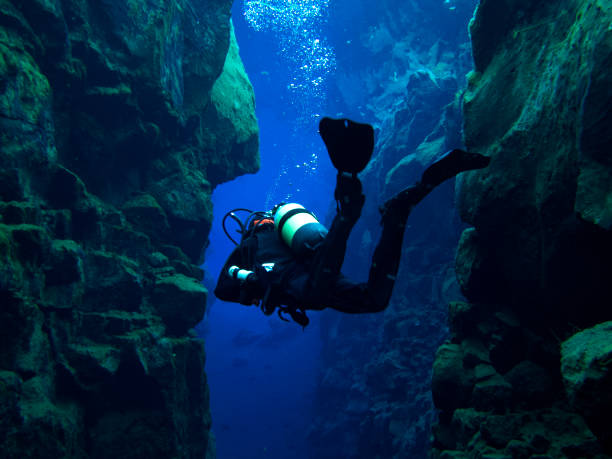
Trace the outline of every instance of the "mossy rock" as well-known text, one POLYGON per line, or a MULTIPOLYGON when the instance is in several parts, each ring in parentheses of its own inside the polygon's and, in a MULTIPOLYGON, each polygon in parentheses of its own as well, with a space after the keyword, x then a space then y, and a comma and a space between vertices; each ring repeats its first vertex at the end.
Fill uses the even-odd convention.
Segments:
POLYGON ((460 346, 456 344, 444 344, 438 348, 433 368, 432 385, 433 400, 438 409, 452 412, 455 408, 466 407, 469 400, 469 395, 472 389, 472 374, 463 367, 463 352, 460 346))
POLYGON ((131 199, 123 205, 122 209, 128 220, 138 228, 147 231, 152 234, 163 235, 168 228, 168 222, 166 214, 154 197, 148 194, 142 194, 131 199))
MULTIPOLYGON (((21 121, 21 129, 27 131, 38 124, 48 109, 51 98, 51 87, 47 78, 43 75, 34 59, 26 50, 26 45, 22 37, 11 32, 10 28, 2 29, 3 46, 0 46, 0 75, 4 77, 10 76, 13 84, 7 86, 0 96, 0 112, 4 119, 21 121)), ((7 11, 5 3, 0 13, 4 19, 12 18, 12 25, 24 25, 22 31, 29 29, 23 22, 23 18, 15 10, 7 11)))
POLYGON ((194 264, 206 243, 212 220, 212 176, 222 175, 224 181, 258 168, 258 133, 252 89, 240 61, 235 40, 230 51, 230 0, 203 3, 152 1, 63 2, 58 0, 0 0, 0 280, 0 366, 7 371, 0 372, 0 448, 7 457, 181 456, 214 457, 202 342, 182 336, 203 318, 207 291, 194 279, 176 272, 202 277, 202 271, 194 264), (171 276, 153 282, 163 269, 171 276))
MULTIPOLYGON (((593 263, 588 254, 601 251, 601 244, 595 238, 572 255, 573 241, 588 237, 592 227, 578 224, 586 221, 606 231, 612 227, 611 198, 610 126, 612 122, 609 68, 612 62, 612 32, 609 28, 612 6, 605 0, 563 2, 559 4, 529 2, 525 0, 507 1, 482 0, 470 27, 476 71, 469 80, 463 106, 465 143, 468 149, 491 156, 492 160, 488 168, 458 177, 458 205, 462 218, 477 228, 481 241, 472 241, 479 251, 465 245, 458 258, 459 279, 469 300, 479 300, 488 293, 511 296, 517 304, 543 304, 568 303, 568 307, 583 299, 582 292, 592 291, 592 276, 581 276, 593 263)), ((537 308, 525 307, 524 315, 537 316, 537 308)), ((547 313, 541 313, 535 320, 545 320, 547 313)))
POLYGON ((565 387, 569 400, 578 412, 582 414, 591 428, 608 450, 612 452, 612 433, 608 420, 608 415, 612 410, 612 339, 612 322, 606 322, 577 333, 561 344, 561 370, 565 387))
POLYGON ((527 408, 536 408, 548 406, 557 395, 558 391, 555 385, 555 381, 549 371, 529 360, 524 360, 511 369, 504 377, 512 386, 515 406, 521 406, 527 408))
POLYGON ((64 350, 63 355, 66 359, 65 366, 79 382, 85 388, 99 384, 111 377, 117 372, 121 359, 121 349, 115 346, 107 344, 100 344, 84 341, 81 343, 72 343, 64 350))
POLYGON ((212 152, 208 177, 214 185, 225 182, 232 176, 238 173, 253 173, 259 170, 259 129, 254 109, 255 105, 254 93, 239 55, 239 50, 232 26, 230 33, 230 45, 221 75, 216 81, 211 92, 211 110, 206 116, 218 120, 211 123, 205 121, 204 137, 214 141, 222 149, 230 147, 232 160, 212 152))
POLYGON ((14 201, 6 203, 0 203, 0 208, 1 222, 8 225, 29 224, 37 224, 40 220, 40 208, 33 203, 28 201, 21 202, 14 201))
POLYGON ((481 411, 490 411, 501 412, 508 407, 512 405, 512 386, 500 375, 496 373, 483 380, 477 382, 474 386, 472 394, 472 399, 470 405, 481 411))
MULTIPOLYGON (((463 231, 458 246, 455 264, 457 279, 463 294, 472 301, 477 302, 489 301, 493 302, 501 286, 501 282, 497 275, 494 258, 486 251, 485 247, 486 241, 483 241, 483 237, 476 228, 468 228, 463 231)), ((467 322, 466 326, 471 325, 467 322)), ((462 330, 456 330, 460 333, 462 330)))
POLYGON ((481 338, 466 338, 460 343, 463 354, 463 363, 466 368, 475 368, 482 365, 486 366, 490 363, 489 350, 481 338))
POLYGON ((116 310, 106 312, 84 312, 79 314, 79 330, 91 340, 94 342, 103 343, 108 341, 109 337, 122 336, 129 336, 136 331, 142 330, 146 330, 150 331, 151 335, 161 335, 161 326, 159 319, 149 313, 132 312, 116 310))
POLYGON ((83 277, 81 265, 82 263, 82 249, 75 241, 69 240, 53 240, 51 244, 51 251, 48 263, 45 269, 45 280, 47 285, 59 285, 68 284, 81 281, 83 277))
POLYGON ((522 419, 521 414, 508 414, 504 415, 488 415, 482 422, 480 426, 480 431, 484 440, 490 445, 498 449, 504 449, 510 441, 518 436, 520 430, 522 419))
POLYGON ((10 168, 6 169, 0 170, 0 201, 20 201, 24 199, 24 195, 19 170, 16 168, 10 168))
POLYGON ((19 225, 10 226, 9 230, 14 244, 17 257, 22 263, 32 266, 42 263, 48 252, 50 244, 49 237, 46 231, 43 227, 36 225, 23 224, 19 225))
POLYGON ((165 324, 170 335, 180 335, 184 334, 191 328, 195 327, 203 318, 206 306, 207 290, 201 283, 194 279, 180 274, 176 274, 168 277, 161 278, 157 280, 152 298, 152 302, 165 324))
POLYGON ((62 166, 58 166, 53 173, 46 192, 46 196, 51 205, 60 208, 74 208, 80 200, 86 199, 86 190, 85 185, 81 179, 73 172, 62 166))
POLYGON ((151 237, 148 236, 149 233, 134 230, 130 227, 126 225, 113 225, 105 229, 108 250, 134 260, 140 260, 146 258, 151 253, 152 247, 151 237))
POLYGON ((459 439, 462 444, 460 446, 465 447, 468 441, 480 430, 480 426, 484 419, 487 417, 488 413, 478 411, 473 408, 461 408, 454 411, 451 422, 452 429, 456 431, 458 440, 459 439))
POLYGON ((83 260, 83 270, 85 277, 84 303, 78 308, 87 311, 107 311, 113 309, 129 311, 135 311, 140 307, 143 296, 143 288, 142 275, 139 271, 137 264, 131 260, 114 254, 101 251, 95 251, 86 254, 83 260))

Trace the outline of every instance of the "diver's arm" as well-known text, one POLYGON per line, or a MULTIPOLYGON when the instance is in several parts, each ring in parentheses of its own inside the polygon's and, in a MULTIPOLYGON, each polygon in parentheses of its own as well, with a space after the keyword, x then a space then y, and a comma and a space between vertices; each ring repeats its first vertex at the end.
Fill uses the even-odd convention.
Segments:
POLYGON ((318 248, 313 261, 308 281, 308 294, 314 298, 324 298, 339 275, 344 260, 348 238, 353 227, 360 216, 365 199, 360 182, 356 175, 338 173, 335 195, 338 205, 338 211, 324 240, 318 248))

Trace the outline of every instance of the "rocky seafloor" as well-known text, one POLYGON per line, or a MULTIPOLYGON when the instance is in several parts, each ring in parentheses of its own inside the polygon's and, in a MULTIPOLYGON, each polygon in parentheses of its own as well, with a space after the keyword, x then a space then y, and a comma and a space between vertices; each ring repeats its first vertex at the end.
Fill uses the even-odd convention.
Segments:
POLYGON ((230 21, 231 0, 220 0, 197 4, 185 1, 0 0, 0 448, 2 458, 73 457, 215 457, 202 343, 191 330, 203 317, 208 292, 201 284, 203 273, 198 266, 212 220, 211 191, 217 184, 258 168, 258 134, 252 89, 241 64, 230 21))

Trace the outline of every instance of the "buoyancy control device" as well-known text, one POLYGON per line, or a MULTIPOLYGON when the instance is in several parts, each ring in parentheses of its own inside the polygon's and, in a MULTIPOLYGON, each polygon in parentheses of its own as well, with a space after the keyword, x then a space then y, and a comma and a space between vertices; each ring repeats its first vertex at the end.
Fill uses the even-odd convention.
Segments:
MULTIPOLYGON (((274 221, 275 213, 285 205, 281 204, 268 212, 253 212, 248 209, 234 209, 226 214, 222 223, 223 229, 228 238, 237 246, 225 263, 215 289, 216 296, 222 300, 236 302, 247 305, 258 304, 266 316, 277 310, 279 317, 284 320, 282 313, 290 315, 293 320, 303 326, 307 325, 309 321, 302 307, 295 304, 284 295, 286 283, 300 266, 299 257, 288 247, 286 240, 296 245, 298 240, 304 240, 304 231, 300 228, 310 224, 308 234, 316 235, 313 224, 318 223, 313 215, 308 213, 309 217, 303 216, 286 224, 292 216, 307 212, 301 205, 302 212, 294 212, 289 216, 289 211, 298 207, 284 208, 282 214, 286 216, 282 224, 287 239, 283 238, 274 221), (228 231, 226 221, 231 218, 238 225, 239 243, 228 231), (241 211, 249 213, 244 221, 235 214, 241 211), (299 238, 295 239, 299 232, 299 238)), ((307 244, 316 244, 316 240, 312 237, 307 244)), ((327 233, 321 224, 319 230, 327 233)), ((304 248, 300 253, 306 253, 304 248)))

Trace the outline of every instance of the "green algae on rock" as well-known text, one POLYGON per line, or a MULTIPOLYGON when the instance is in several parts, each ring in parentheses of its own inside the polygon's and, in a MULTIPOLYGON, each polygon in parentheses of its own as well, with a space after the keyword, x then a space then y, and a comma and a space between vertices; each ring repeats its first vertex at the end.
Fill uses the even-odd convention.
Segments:
POLYGON ((155 290, 151 299, 155 308, 167 327, 168 333, 172 335, 184 335, 191 328, 202 320, 206 303, 207 290, 203 285, 191 278, 187 277, 182 274, 175 274, 175 275, 161 278, 156 281, 155 290))
MULTIPOLYGON (((225 164, 215 161, 210 163, 209 169, 216 171, 218 175, 211 173, 209 177, 213 185, 223 182, 240 171, 255 172, 259 167, 259 162, 253 162, 252 150, 257 147, 257 121, 255 117, 255 103, 251 86, 239 55, 239 51, 232 27, 232 31, 229 50, 224 64, 223 71, 213 86, 211 94, 211 108, 215 111, 215 118, 220 121, 215 125, 214 132, 210 132, 216 139, 219 145, 231 150, 236 169, 232 170, 225 164)), ((211 130, 207 126, 202 129, 211 130)))
POLYGON ((0 446, 5 457, 215 457, 202 343, 189 330, 201 320, 206 302, 206 290, 200 283, 204 274, 197 264, 210 227, 212 186, 240 174, 255 171, 259 163, 252 89, 239 63, 229 22, 231 0, 218 0, 199 4, 183 1, 3 0, 0 4, 0 431, 0 446), (243 102, 238 113, 215 109, 239 94, 243 102), (214 85, 222 77, 224 92, 215 91, 216 107, 212 102, 214 85), (202 135, 201 125, 223 136, 202 135), (232 72, 223 70, 225 61, 231 62, 232 72))
MULTIPOLYGON (((434 433, 433 457, 444 457, 447 450, 472 456, 533 457, 544 455, 557 458, 582 457, 607 458, 612 455, 609 426, 591 406, 609 404, 610 384, 587 395, 590 383, 599 388, 598 377, 607 382, 606 350, 598 344, 609 338, 609 279, 612 244, 609 201, 612 190, 610 152, 610 103, 612 79, 608 70, 612 57, 611 34, 612 5, 601 0, 566 0, 553 4, 518 1, 482 0, 470 25, 475 69, 468 78, 468 87, 463 100, 465 142, 469 150, 489 155, 493 160, 487 170, 463 174, 456 190, 461 217, 474 227, 463 232, 456 258, 457 276, 470 306, 450 307, 451 342, 464 348, 463 361, 471 342, 479 341, 498 382, 483 388, 478 380, 472 387, 472 398, 464 409, 477 411, 480 418, 449 434, 460 417, 452 406, 438 405, 442 412, 434 433), (599 367, 597 360, 605 364, 589 378, 585 375, 599 367), (507 423, 507 431, 494 427, 507 423)), ((460 379, 446 391, 465 391, 460 379)), ((452 383, 451 373, 437 377, 452 383)), ((461 363, 446 364, 437 368, 455 368, 461 363)))
POLYGON ((561 358, 561 369, 564 385, 570 401, 577 411, 583 415, 587 423, 609 448, 612 446, 612 434, 608 420, 608 415, 612 408, 612 345, 612 322, 606 322, 577 333, 562 343, 561 358))

